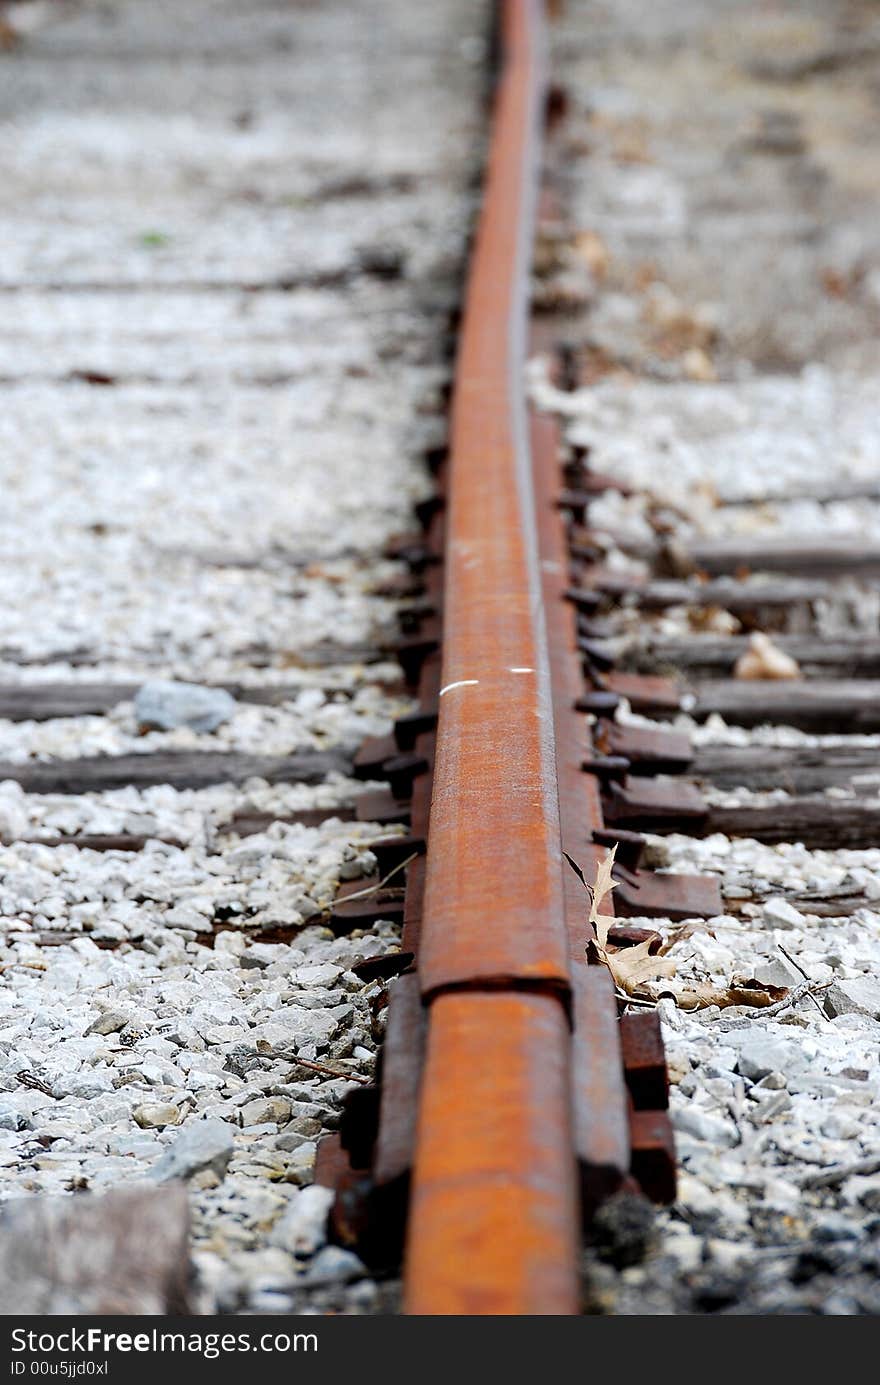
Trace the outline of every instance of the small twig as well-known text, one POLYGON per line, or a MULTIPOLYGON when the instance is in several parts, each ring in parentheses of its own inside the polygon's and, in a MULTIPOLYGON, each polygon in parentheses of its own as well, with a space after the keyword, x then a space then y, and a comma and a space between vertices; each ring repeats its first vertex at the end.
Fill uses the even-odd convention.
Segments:
POLYGON ((366 1075, 338 1068, 328 1064, 306 1059, 285 1051, 273 1050, 271 1056, 294 1064, 315 1072, 364 1084, 370 1084, 373 1080, 366 1075))
POLYGON ((831 981, 817 982, 807 979, 803 984, 790 990, 788 994, 779 1001, 768 1007, 763 1008, 760 1012, 762 1018, 772 1018, 797 1003, 802 999, 808 996, 812 996, 817 992, 826 990, 833 984, 831 981))
POLYGON ((27 1070, 23 1070, 16 1074, 16 1078, 21 1085, 40 1092, 50 1097, 54 1097, 54 1093, 49 1085, 41 1079, 27 1070))
MULTIPOLYGON (((368 898, 384 887, 393 877, 405 869, 410 863, 416 859, 419 853, 414 852, 396 866, 382 879, 360 890, 347 895, 338 903, 348 903, 363 898, 368 898)), ((337 901, 323 906, 320 912, 329 914, 337 901)))
POLYGON ((647 1008, 656 1008, 657 1001, 646 998, 642 998, 631 995, 616 987, 615 994, 617 999, 624 1003, 647 1008))
MULTIPOLYGON (((779 1001, 767 1007, 755 1009, 755 1016, 764 1019, 772 1018, 798 1003, 802 999, 816 992, 828 989, 833 984, 831 981, 821 982, 807 980, 803 984, 792 989, 779 1001)), ((739 1018, 719 1022, 719 1027, 723 1026, 725 1030, 750 1026, 754 1021, 749 1018, 739 1018)))
MULTIPOLYGON (((806 980, 810 979, 807 973, 793 957, 792 957, 781 943, 777 943, 778 949, 786 959, 806 980)), ((827 1019, 827 1016, 815 996, 810 992, 810 998, 823 1019, 827 1019)))
POLYGON ((295 1058, 295 1063, 310 1070, 333 1077, 365 1084, 370 1084, 372 1079, 367 1076, 351 1071, 339 1069, 327 1064, 301 1058, 295 1058))

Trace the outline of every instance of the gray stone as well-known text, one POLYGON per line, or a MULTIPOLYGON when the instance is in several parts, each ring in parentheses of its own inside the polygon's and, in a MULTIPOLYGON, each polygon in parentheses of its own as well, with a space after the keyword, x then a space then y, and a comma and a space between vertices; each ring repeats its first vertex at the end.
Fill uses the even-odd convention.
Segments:
POLYGON ((139 729, 168 731, 185 726, 199 733, 210 733, 231 718, 237 705, 234 699, 226 690, 163 680, 154 680, 142 685, 135 698, 135 714, 139 729))
POLYGON ((348 1283, 364 1277, 366 1273, 365 1267, 359 1258, 352 1252, 336 1246, 325 1246, 312 1260, 305 1274, 300 1282, 313 1287, 338 1283, 348 1283))
POLYGON ((88 1027, 84 1032, 85 1036, 96 1034, 104 1036, 123 1030, 132 1020, 132 1014, 111 1008, 103 1011, 88 1027))
POLYGON ((869 977, 861 977, 845 980, 837 980, 824 994, 824 1007, 830 1018, 851 1014, 864 1015, 874 1019, 880 1018, 880 982, 869 977))
POLYGON ((180 1108, 176 1104, 168 1102, 158 1102, 154 1103, 145 1103, 135 1108, 132 1113, 133 1118, 137 1125, 144 1129, 163 1128, 168 1125, 176 1124, 180 1117, 180 1108))
POLYGON ((31 1122, 25 1114, 10 1106, 0 1106, 0 1129, 15 1131, 26 1130, 32 1128, 31 1122))
POLYGON ((763 960, 756 962, 754 966, 750 968, 752 978, 762 986, 783 987, 792 988, 800 984, 804 978, 795 967, 780 957, 769 960, 763 960))
POLYGON ((184 1315, 192 1311, 190 1299, 189 1212, 186 1189, 118 1189, 106 1195, 47 1198, 23 1197, 6 1204, 0 1223, 0 1297, 5 1313, 17 1316, 111 1315, 115 1314, 184 1315))
POLYGON ((843 1112, 834 1111, 824 1119, 820 1127, 820 1132, 825 1138, 835 1140, 848 1140, 857 1137, 861 1128, 859 1121, 843 1112))
POLYGON ((774 1092, 784 1090, 787 1086, 787 1080, 783 1073, 775 1071, 769 1072, 756 1083, 754 1090, 767 1091, 774 1092))
POLYGON ((285 1152, 290 1152, 294 1151, 307 1142, 307 1136, 299 1133, 295 1130, 287 1129, 283 1133, 279 1134, 275 1142, 275 1148, 285 1152))
POLYGON ((243 1104, 240 1109, 241 1122, 245 1126, 256 1126, 270 1123, 276 1125, 283 1124, 290 1118, 291 1108, 291 1102, 285 1098, 276 1096, 255 1099, 243 1104))
POLYGON ((805 924, 804 916, 782 897, 773 896, 764 902, 762 910, 764 921, 772 927, 787 929, 800 928, 805 924))
POLYGON ((740 1136, 732 1122, 720 1119, 704 1112, 690 1104, 683 1109, 673 1111, 673 1123, 676 1129, 690 1135, 698 1140, 715 1145, 732 1148, 740 1143, 740 1136))
POLYGON ((786 1092, 770 1092, 763 1095, 763 1099, 757 1103, 756 1108, 749 1111, 749 1117, 753 1124, 768 1124, 787 1111, 792 1109, 793 1104, 791 1096, 786 1092))
POLYGON ((788 1074, 794 1065, 800 1066, 798 1050, 798 1046, 792 1041, 780 1039, 756 1037, 746 1041, 740 1049, 737 1066, 740 1074, 754 1083, 773 1073, 788 1074))
POLYGON ((150 1178, 158 1182, 167 1182, 176 1178, 186 1179, 203 1171, 210 1171, 222 1180, 234 1150, 234 1137, 229 1124, 219 1120, 209 1119, 191 1124, 183 1130, 178 1138, 150 1171, 150 1178))
MULTIPOLYGON (((271 1022, 263 1027, 270 1042, 288 1043, 294 1038, 300 1043, 307 1041, 327 1042, 337 1032, 338 1022, 323 1009, 313 1009, 297 1004, 290 1004, 273 1011, 271 1022)), ((263 1029, 258 1035, 263 1038, 263 1029)), ((249 1038, 254 1039, 253 1031, 249 1038)))
POLYGON ((857 1203, 870 1212, 880 1212, 880 1175, 876 1174, 865 1175, 854 1174, 848 1178, 842 1188, 844 1199, 849 1204, 857 1203))
POLYGON ((316 1117, 306 1115, 297 1117, 290 1122, 291 1130, 304 1137, 312 1139, 321 1134, 323 1126, 321 1120, 316 1117))
POLYGON ((288 1206, 271 1231, 270 1243, 298 1256, 310 1256, 326 1244, 328 1213, 335 1197, 331 1189, 313 1184, 298 1190, 292 1196, 288 1206))
POLYGON ((57 1100, 68 1096, 84 1100, 92 1100, 108 1094, 113 1090, 112 1078, 108 1074, 88 1073, 73 1073, 59 1078, 53 1085, 52 1091, 57 1100))
POLYGON ((841 1213, 826 1212, 817 1222, 813 1230, 814 1239, 821 1243, 832 1243, 843 1240, 858 1240, 860 1236, 859 1228, 849 1219, 841 1213))

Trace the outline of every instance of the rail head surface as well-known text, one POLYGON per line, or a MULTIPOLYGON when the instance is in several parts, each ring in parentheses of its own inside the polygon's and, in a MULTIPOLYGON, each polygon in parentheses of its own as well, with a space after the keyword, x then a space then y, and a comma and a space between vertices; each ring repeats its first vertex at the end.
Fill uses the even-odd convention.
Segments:
POLYGON ((420 1103, 405 1270, 405 1311, 420 1314, 565 1314, 577 1311, 576 1230, 579 1222, 570 1110, 569 972, 552 711, 524 385, 527 296, 543 102, 543 15, 538 0, 502 0, 503 62, 497 91, 483 204, 471 266, 457 362, 452 416, 442 682, 419 965, 423 997, 428 1005, 428 1053, 420 1103))
POLYGON ((567 991, 569 983, 561 904, 561 849, 550 692, 523 377, 527 300, 543 82, 541 12, 536 0, 504 0, 504 60, 497 96, 484 198, 467 289, 452 408, 442 681, 431 815, 431 834, 419 968, 425 996, 453 987, 518 983, 567 991))

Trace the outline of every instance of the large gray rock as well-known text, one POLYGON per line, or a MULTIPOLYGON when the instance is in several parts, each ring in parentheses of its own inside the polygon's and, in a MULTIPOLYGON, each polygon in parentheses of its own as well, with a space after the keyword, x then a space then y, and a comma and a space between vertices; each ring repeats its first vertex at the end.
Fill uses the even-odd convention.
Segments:
POLYGON ((226 690, 163 680, 155 680, 144 684, 137 693, 134 706, 138 727, 142 730, 171 730, 186 726, 199 733, 210 733, 233 716, 237 705, 234 699, 226 690))
POLYGON ((848 1014, 864 1015, 874 1019, 880 1018, 880 982, 867 976, 845 980, 837 980, 824 994, 824 1007, 827 1014, 832 1018, 848 1014))
POLYGON ((757 962, 749 969, 753 978, 761 985, 793 988, 800 984, 805 978, 784 958, 780 957, 767 960, 761 960, 757 962))
POLYGON ((737 1066, 739 1074, 751 1081, 756 1083, 773 1072, 786 1076, 794 1070, 803 1067, 803 1060, 798 1046, 795 1042, 777 1038, 756 1036, 745 1041, 740 1048, 737 1066))
POLYGON ((102 1010, 101 1014, 85 1029, 84 1036, 95 1034, 106 1036, 124 1029, 132 1020, 131 1013, 117 1008, 109 1007, 102 1010))
POLYGON ((279 1125, 287 1122, 290 1118, 292 1107, 290 1100, 282 1097, 260 1097, 248 1102, 240 1108, 241 1121, 243 1126, 257 1126, 269 1123, 273 1123, 279 1125))
POLYGON ((228 1124, 215 1118, 196 1122, 185 1128, 173 1145, 168 1148, 157 1163, 150 1171, 150 1179, 162 1183, 177 1179, 187 1179, 208 1170, 222 1180, 234 1149, 234 1135, 228 1124))

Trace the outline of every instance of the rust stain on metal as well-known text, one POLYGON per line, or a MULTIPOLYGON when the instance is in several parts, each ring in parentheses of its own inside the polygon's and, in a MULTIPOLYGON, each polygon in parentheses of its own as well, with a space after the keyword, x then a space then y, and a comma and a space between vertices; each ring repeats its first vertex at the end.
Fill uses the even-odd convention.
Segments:
POLYGON ((677 874, 655 874, 645 871, 630 871, 621 865, 614 871, 618 886, 615 892, 617 911, 625 916, 658 917, 678 921, 690 918, 714 918, 724 911, 718 877, 677 874))
POLYGON ((609 971, 603 966, 584 967, 576 979, 574 998, 574 1045, 573 1060, 574 1142, 581 1178, 581 1192, 584 1210, 588 1213, 605 1197, 617 1190, 627 1177, 630 1161, 628 1106, 614 987, 609 971))
POLYGON ((620 1022, 620 1033, 627 1084, 636 1110, 665 1110, 668 1105, 668 1075, 660 1021, 656 1012, 624 1015, 620 1022))
POLYGON ((426 1315, 563 1315, 577 1312, 576 1235, 578 1225, 570 1112, 569 1037, 564 1013, 556 998, 532 994, 455 992, 437 996, 430 1008, 428 1047, 418 1134, 418 1148, 405 1269, 405 1312, 426 1315))
POLYGON ((675 1200, 676 1186, 675 1142, 667 1109, 657 1110, 633 1110, 630 1114, 631 1170, 647 1195, 657 1202, 670 1203, 675 1200))
POLYGON ((553 743, 522 379, 526 304, 540 109, 539 6, 532 0, 510 0, 503 6, 505 59, 496 105, 483 208, 469 279, 457 366, 452 414, 443 668, 431 817, 431 832, 419 966, 425 995, 450 987, 516 981, 568 989, 566 943, 562 919, 562 876, 553 743))

